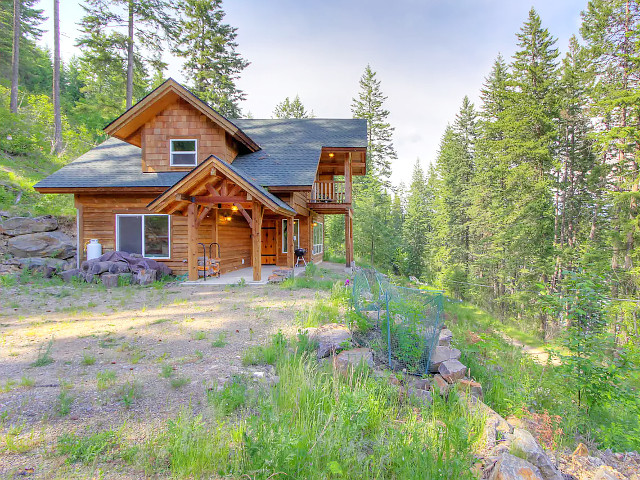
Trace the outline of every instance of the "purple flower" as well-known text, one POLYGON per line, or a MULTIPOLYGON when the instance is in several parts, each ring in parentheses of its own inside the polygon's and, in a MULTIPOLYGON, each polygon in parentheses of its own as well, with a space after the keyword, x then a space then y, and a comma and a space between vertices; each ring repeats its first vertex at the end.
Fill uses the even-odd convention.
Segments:
POLYGON ((350 282, 350 280, 348 279, 346 279, 345 284, 345 286, 349 286, 350 282))

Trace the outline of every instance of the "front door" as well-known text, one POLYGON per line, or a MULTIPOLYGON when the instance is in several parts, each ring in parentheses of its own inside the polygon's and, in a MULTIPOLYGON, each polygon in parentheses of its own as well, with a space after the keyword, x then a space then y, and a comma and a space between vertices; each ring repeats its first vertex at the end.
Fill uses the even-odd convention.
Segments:
POLYGON ((262 243, 261 248, 262 258, 261 262, 265 265, 276 265, 276 220, 270 220, 264 219, 262 226, 262 243))

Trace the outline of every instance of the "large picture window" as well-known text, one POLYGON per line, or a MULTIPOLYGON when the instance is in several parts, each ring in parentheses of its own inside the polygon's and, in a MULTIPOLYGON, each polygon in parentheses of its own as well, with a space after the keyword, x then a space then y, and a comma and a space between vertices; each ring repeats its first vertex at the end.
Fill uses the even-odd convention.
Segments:
POLYGON ((170 166, 197 166, 197 139, 172 139, 170 142, 170 166))
POLYGON ((324 238, 323 231, 323 223, 317 222, 313 222, 313 254, 318 254, 323 252, 323 242, 324 238))
MULTIPOLYGON (((288 219, 282 219, 282 253, 288 253, 288 236, 289 232, 288 219)), ((293 235, 293 239, 294 249, 299 248, 299 219, 294 219, 293 235)))
POLYGON ((116 250, 131 253, 141 254, 145 257, 154 258, 170 258, 170 215, 141 215, 119 214, 116 217, 116 250))

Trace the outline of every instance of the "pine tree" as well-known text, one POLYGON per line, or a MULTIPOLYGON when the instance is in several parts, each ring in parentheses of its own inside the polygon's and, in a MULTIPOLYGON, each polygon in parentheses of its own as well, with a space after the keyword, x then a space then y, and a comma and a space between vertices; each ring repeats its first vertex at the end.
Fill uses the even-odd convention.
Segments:
POLYGON ((20 60, 19 53, 21 33, 21 0, 14 0, 13 27, 12 26, 13 36, 12 61, 11 87, 10 100, 10 111, 15 114, 18 109, 18 93, 19 71, 19 66, 20 60))
POLYGON ((428 200, 428 196, 426 190, 426 179, 418 159, 414 166, 411 182, 407 198, 406 213, 402 230, 403 248, 406 260, 406 274, 420 278, 425 274, 425 263, 427 241, 430 225, 430 216, 428 200))
POLYGON ((53 74, 53 89, 52 94, 54 114, 54 136, 53 140, 52 151, 59 155, 62 149, 62 124, 60 98, 60 31, 59 8, 59 0, 54 0, 54 51, 53 74))
POLYGON ((388 98, 382 93, 380 81, 376 78, 376 74, 368 64, 359 82, 360 90, 357 98, 353 98, 351 108, 354 118, 363 118, 368 120, 368 164, 369 172, 379 176, 385 186, 389 187, 389 178, 391 174, 391 163, 397 156, 392 139, 394 128, 388 122, 389 111, 384 108, 384 103, 388 98))
POLYGON ((275 107, 273 114, 274 118, 286 119, 293 118, 310 118, 314 117, 313 111, 307 112, 298 95, 292 100, 287 97, 275 107))
POLYGON ((222 22, 225 16, 221 0, 182 0, 179 4, 185 18, 181 23, 177 48, 177 54, 186 59, 184 67, 187 78, 191 81, 194 92, 225 116, 236 118, 240 116, 239 103, 245 98, 245 94, 235 85, 240 74, 249 64, 236 50, 238 45, 235 41, 238 29, 222 22))

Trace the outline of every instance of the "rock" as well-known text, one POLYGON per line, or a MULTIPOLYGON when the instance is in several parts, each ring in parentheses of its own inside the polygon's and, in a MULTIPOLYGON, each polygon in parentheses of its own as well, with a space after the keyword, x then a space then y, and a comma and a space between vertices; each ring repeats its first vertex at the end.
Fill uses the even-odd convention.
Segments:
POLYGON ((453 336, 451 331, 447 329, 442 329, 439 335, 438 347, 439 346, 444 346, 449 347, 453 336))
POLYGON ((433 378, 433 388, 438 390, 440 394, 440 395, 445 396, 447 395, 450 387, 448 382, 439 374, 435 374, 433 378))
POLYGON ((343 350, 351 344, 352 336, 348 328, 340 324, 333 323, 318 327, 313 333, 309 335, 309 339, 318 343, 317 356, 318 359, 324 358, 333 353, 343 350))
POLYGON ((625 480, 625 476, 624 476, 619 472, 613 468, 607 465, 603 465, 598 468, 593 477, 593 480, 625 480))
POLYGON ((409 386, 420 390, 424 390, 428 391, 431 387, 431 383, 429 379, 425 378, 421 378, 409 375, 407 378, 406 382, 409 386))
POLYGON ((78 278, 84 280, 84 278, 82 270, 78 269, 74 269, 70 270, 67 270, 59 273, 59 275, 62 279, 63 281, 67 282, 71 282, 74 278, 78 278))
POLYGON ((506 453, 501 455, 494 467, 489 480, 544 480, 539 469, 527 461, 510 454, 506 453))
POLYGON ((87 272, 83 272, 82 275, 82 276, 87 283, 97 283, 99 276, 97 276, 93 274, 87 272))
POLYGON ((427 390, 422 389, 418 389, 408 385, 407 390, 407 396, 423 404, 431 404, 433 400, 431 393, 427 390))
POLYGON ((461 379, 458 383, 458 388, 463 391, 468 393, 472 396, 477 398, 482 399, 483 397, 482 385, 479 383, 469 379, 461 379))
POLYGON ((545 480, 564 480, 560 472, 550 459, 544 452, 531 433, 524 429, 514 428, 513 437, 511 445, 511 451, 519 451, 525 459, 537 467, 545 480))
POLYGON ((118 278, 119 278, 117 274, 105 273, 100 276, 100 278, 103 284, 106 288, 113 288, 118 286, 118 278))
POLYGON ((441 363, 438 369, 438 373, 449 383, 453 383, 457 380, 463 379, 467 371, 467 367, 460 362, 460 361, 456 359, 452 359, 441 363))
POLYGON ((589 455, 589 451, 587 447, 582 443, 579 443, 572 455, 573 456, 588 457, 589 455))
POLYGON ((16 236, 9 239, 8 244, 9 251, 16 257, 24 258, 29 257, 52 257, 66 259, 74 257, 75 253, 75 243, 72 238, 58 231, 52 231, 48 232, 34 233, 16 236))
POLYGON ((60 271, 64 270, 66 265, 69 263, 64 260, 55 258, 33 257, 22 258, 16 259, 19 264, 23 267, 26 267, 31 269, 34 267, 52 267, 60 271))
POLYGON ((348 370, 355 367, 364 366, 371 368, 373 368, 374 364, 373 354, 369 348, 357 348, 356 349, 346 350, 337 355, 335 362, 336 367, 342 370, 348 370))
POLYGON ((460 350, 444 346, 437 346, 431 356, 429 372, 433 373, 437 373, 440 365, 444 362, 450 360, 457 360, 460 358, 461 354, 460 350))
POLYGON ((0 224, 0 233, 10 236, 16 236, 36 233, 53 231, 58 228, 58 224, 57 219, 51 216, 42 216, 33 218, 27 217, 16 217, 10 218, 1 223, 0 224))

